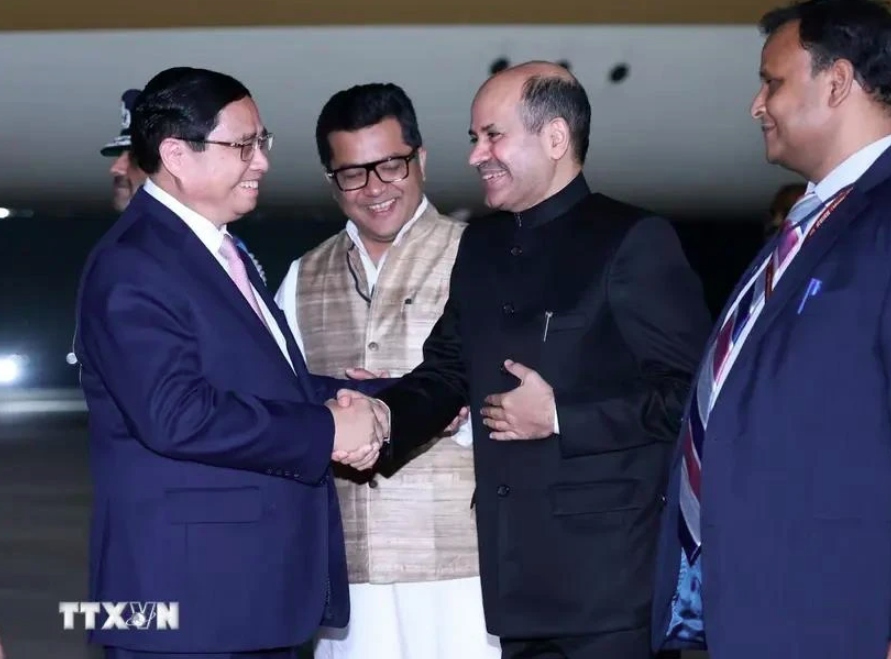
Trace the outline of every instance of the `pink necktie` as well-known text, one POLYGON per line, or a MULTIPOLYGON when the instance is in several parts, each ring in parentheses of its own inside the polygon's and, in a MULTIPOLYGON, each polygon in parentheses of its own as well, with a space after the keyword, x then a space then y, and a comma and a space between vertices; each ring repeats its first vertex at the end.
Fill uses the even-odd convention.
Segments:
POLYGON ((244 264, 238 253, 238 249, 230 235, 224 233, 224 239, 220 248, 220 252, 228 263, 230 275, 236 285, 264 325, 267 325, 254 293, 244 264))

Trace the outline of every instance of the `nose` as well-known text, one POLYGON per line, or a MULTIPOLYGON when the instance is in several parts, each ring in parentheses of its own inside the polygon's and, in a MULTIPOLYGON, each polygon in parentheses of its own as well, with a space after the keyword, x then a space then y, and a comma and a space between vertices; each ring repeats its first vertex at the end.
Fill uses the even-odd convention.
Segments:
POLYGON ((376 171, 372 170, 368 176, 368 181, 364 189, 365 195, 375 197, 380 195, 384 190, 384 189, 387 184, 382 181, 376 171))
POLYGON ((490 159, 489 147, 481 141, 477 141, 474 145, 469 155, 468 163, 473 167, 476 167, 490 159))
POLYGON ((253 171, 264 173, 268 171, 270 166, 268 155, 260 148, 254 148, 253 155, 250 166, 253 171))
POLYGON ((750 109, 750 113, 753 119, 759 120, 765 113, 766 85, 762 84, 754 98, 750 109))
POLYGON ((113 161, 109 171, 114 176, 125 176, 128 170, 129 160, 129 155, 127 151, 123 152, 113 161))

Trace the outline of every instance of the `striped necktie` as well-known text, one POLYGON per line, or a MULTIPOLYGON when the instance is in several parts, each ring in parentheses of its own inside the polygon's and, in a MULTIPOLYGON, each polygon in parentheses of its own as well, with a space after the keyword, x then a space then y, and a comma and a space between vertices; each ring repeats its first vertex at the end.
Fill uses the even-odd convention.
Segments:
MULTIPOLYGON (((702 445, 715 390, 723 381, 729 357, 757 309, 771 295, 777 273, 781 274, 794 252, 795 248, 806 236, 806 231, 823 204, 813 191, 804 196, 793 206, 784 222, 768 262, 750 282, 735 307, 727 315, 707 355, 691 398, 681 436, 683 459, 681 466, 679 537, 691 566, 699 554, 701 547, 700 522, 700 494, 702 445)), ((841 193, 847 193, 846 188, 833 198, 832 207, 839 203, 841 193)))

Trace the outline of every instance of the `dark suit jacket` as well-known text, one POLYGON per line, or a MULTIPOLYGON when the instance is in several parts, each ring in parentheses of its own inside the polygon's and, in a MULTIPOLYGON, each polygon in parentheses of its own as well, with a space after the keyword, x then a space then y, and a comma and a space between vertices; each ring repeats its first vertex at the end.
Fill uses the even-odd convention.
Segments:
POLYGON ((453 271, 449 302, 424 347, 424 363, 380 395, 392 410, 392 460, 446 425, 464 401, 471 403, 477 486, 475 497, 484 603, 488 630, 503 637, 548 637, 599 633, 647 625, 650 616, 653 554, 664 482, 690 380, 711 324, 699 282, 687 263, 671 225, 646 212, 590 192, 582 176, 538 206, 516 216, 502 213, 473 223, 466 229, 453 271), (508 357, 536 370, 555 388, 560 434, 538 441, 492 441, 479 413, 485 395, 513 389, 518 381, 501 368, 508 357))
POLYGON ((348 589, 340 514, 329 468, 334 432, 333 416, 322 404, 342 383, 309 375, 288 327, 248 257, 244 259, 252 280, 284 333, 297 375, 224 270, 184 222, 142 189, 119 220, 97 245, 86 262, 77 303, 76 353, 82 365, 81 378, 90 414, 90 450, 95 499, 91 535, 89 599, 96 601, 177 601, 180 608, 180 631, 95 631, 91 639, 98 643, 154 652, 227 652, 296 645, 310 637, 321 623, 345 626, 349 615, 348 589))
MULTIPOLYGON (((701 493, 703 596, 706 635, 712 658, 745 659, 757 656, 827 658, 885 658, 891 632, 891 342, 891 152, 885 152, 804 246, 785 272, 742 347, 711 412, 703 443, 701 493), (820 282, 817 294, 805 297, 813 279, 820 282)), ((677 578, 681 550, 677 534, 680 453, 674 461, 658 556, 657 594, 654 603, 654 641, 658 645, 664 637, 677 578)), ((757 257, 739 285, 745 285, 754 267, 761 264, 772 244, 757 257)), ((727 300, 731 305, 740 287, 727 300)))

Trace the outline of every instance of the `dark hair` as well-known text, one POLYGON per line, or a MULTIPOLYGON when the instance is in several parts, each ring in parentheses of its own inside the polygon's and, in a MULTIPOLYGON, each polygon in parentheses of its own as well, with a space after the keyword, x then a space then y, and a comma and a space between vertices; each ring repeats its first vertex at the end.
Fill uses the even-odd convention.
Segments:
POLYGON ((354 131, 375 125, 387 118, 395 118, 401 127, 403 142, 414 150, 422 146, 422 139, 413 104, 402 88, 392 83, 371 83, 355 86, 338 92, 331 97, 324 106, 317 121, 316 132, 316 139, 319 156, 324 168, 330 169, 333 156, 328 137, 333 131, 354 131))
POLYGON ((558 76, 537 75, 531 77, 525 82, 522 90, 520 115, 525 128, 532 133, 539 133, 546 123, 556 118, 563 118, 568 123, 574 158, 581 164, 584 164, 589 144, 591 109, 587 94, 579 82, 573 78, 566 79, 558 76))
POLYGON ((132 155, 141 169, 150 175, 157 172, 161 167, 160 146, 163 141, 171 137, 199 141, 187 143, 194 151, 202 151, 207 147, 201 143, 217 125, 219 113, 230 104, 250 96, 248 89, 233 77, 210 70, 184 67, 177 67, 160 72, 147 84, 137 99, 132 115, 131 129, 132 155))
POLYGON ((858 81, 877 101, 885 105, 891 105, 891 13, 887 4, 881 0, 809 0, 767 12, 759 22, 760 30, 768 37, 790 22, 799 21, 799 36, 801 44, 811 55, 814 73, 819 73, 841 59, 851 62, 858 81))

